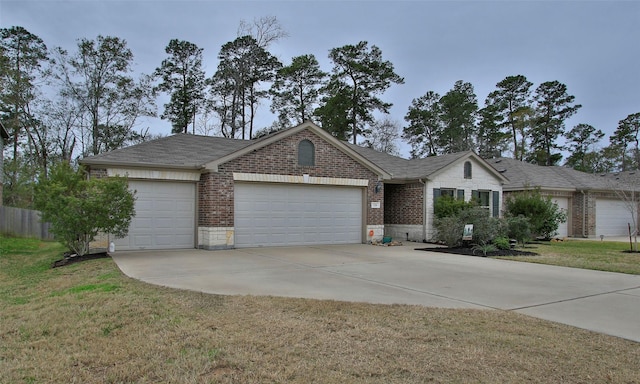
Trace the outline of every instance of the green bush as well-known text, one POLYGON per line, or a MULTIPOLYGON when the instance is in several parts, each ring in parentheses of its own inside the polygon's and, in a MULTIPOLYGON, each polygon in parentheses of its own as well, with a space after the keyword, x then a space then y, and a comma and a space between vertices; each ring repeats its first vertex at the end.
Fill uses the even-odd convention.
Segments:
POLYGON ((462 245, 462 236, 464 227, 464 223, 460 220, 458 216, 438 218, 434 219, 435 236, 435 240, 442 243, 451 248, 462 245))
POLYGON ((521 215, 515 217, 509 217, 505 218, 506 228, 506 235, 510 238, 514 239, 520 243, 524 246, 526 242, 532 239, 532 235, 531 226, 529 219, 521 215))
POLYGON ((127 235, 130 223, 135 213, 134 205, 135 199, 134 194, 128 190, 126 179, 122 178, 87 179, 83 172, 73 170, 68 163, 60 163, 52 167, 50 175, 41 175, 35 189, 35 207, 42 212, 42 220, 51 223, 51 230, 57 240, 69 249, 79 255, 85 255, 89 250, 89 245, 99 233, 110 233, 117 237, 123 237, 127 235))
POLYGON ((436 218, 452 217, 458 215, 462 211, 475 206, 475 203, 471 202, 472 201, 466 202, 464 200, 460 200, 448 195, 444 195, 439 197, 435 202, 434 207, 434 214, 436 218))
POLYGON ((450 247, 454 247, 462 245, 462 237, 465 223, 474 225, 472 242, 480 245, 489 244, 496 237, 500 234, 500 221, 490 216, 487 209, 479 207, 474 207, 465 209, 452 216, 434 219, 435 236, 435 240, 441 242, 450 247))
POLYGON ((494 246, 498 249, 503 250, 507 250, 511 248, 510 242, 508 238, 503 236, 499 236, 495 238, 494 238, 492 242, 494 246))
POLYGON ((565 213, 553 202, 550 196, 543 196, 538 189, 533 190, 529 190, 512 194, 505 199, 505 211, 508 217, 514 217, 523 216, 529 219, 531 227, 532 235, 543 238, 549 239, 556 235, 559 224, 566 222, 567 218, 565 213))

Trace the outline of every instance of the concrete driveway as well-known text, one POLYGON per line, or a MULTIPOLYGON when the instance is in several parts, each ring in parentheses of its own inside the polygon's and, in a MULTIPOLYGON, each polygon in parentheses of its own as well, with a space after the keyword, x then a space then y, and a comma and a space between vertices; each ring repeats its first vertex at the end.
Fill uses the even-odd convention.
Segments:
POLYGON ((220 251, 186 250, 117 252, 112 257, 126 275, 152 284, 224 295, 265 295, 390 304, 395 303, 452 308, 503 309, 640 342, 640 276, 437 253, 413 250, 423 244, 410 243, 400 247, 379 247, 367 245, 342 245, 240 249, 220 251))

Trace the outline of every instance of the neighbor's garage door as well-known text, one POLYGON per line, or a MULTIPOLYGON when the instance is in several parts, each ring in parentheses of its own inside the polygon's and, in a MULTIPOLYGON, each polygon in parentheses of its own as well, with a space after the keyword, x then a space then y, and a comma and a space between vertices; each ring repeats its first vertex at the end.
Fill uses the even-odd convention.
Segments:
POLYGON ((362 196, 362 189, 358 188, 279 184, 236 183, 234 195, 235 201, 235 247, 242 247, 361 243, 362 241, 362 213, 363 209, 362 196))
MULTIPOLYGON (((551 199, 556 204, 564 213, 568 215, 569 199, 565 197, 559 197, 551 199)), ((569 216, 567 219, 564 223, 559 223, 557 231, 558 232, 557 237, 568 237, 569 216)))
POLYGON ((189 183, 150 181, 129 181, 129 188, 136 191, 136 200, 135 204, 136 214, 129 229, 129 235, 122 239, 115 240, 116 250, 161 249, 194 248, 195 226, 195 183, 189 183))
POLYGON ((615 236, 619 236, 628 235, 628 225, 631 221, 631 217, 629 212, 622 201, 613 199, 596 199, 596 235, 615 236))

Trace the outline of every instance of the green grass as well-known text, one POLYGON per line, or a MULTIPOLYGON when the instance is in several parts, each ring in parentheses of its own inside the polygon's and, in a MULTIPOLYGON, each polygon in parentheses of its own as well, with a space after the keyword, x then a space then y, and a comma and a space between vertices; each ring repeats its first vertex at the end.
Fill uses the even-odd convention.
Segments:
POLYGON ((505 311, 491 310, 457 310, 405 305, 383 305, 289 298, 211 295, 149 285, 123 276, 111 259, 95 259, 51 270, 51 263, 62 256, 62 248, 54 243, 41 243, 33 240, 0 238, 1 246, 11 243, 0 255, 0 383, 310 383, 405 383, 409 382, 504 383, 536 382, 543 383, 640 383, 640 349, 637 343, 505 311))
POLYGON ((582 240, 566 240, 568 241, 542 243, 529 245, 525 250, 540 254, 536 256, 499 257, 504 259, 579 268, 633 274, 640 274, 640 253, 629 253, 629 243, 617 242, 582 240))

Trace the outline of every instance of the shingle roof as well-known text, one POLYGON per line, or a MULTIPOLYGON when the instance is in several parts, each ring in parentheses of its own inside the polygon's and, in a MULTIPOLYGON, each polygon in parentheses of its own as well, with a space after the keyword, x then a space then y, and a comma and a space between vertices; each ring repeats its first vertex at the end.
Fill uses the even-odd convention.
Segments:
POLYGON ((227 155, 254 143, 248 140, 241 140, 218 137, 203 136, 187 134, 178 134, 159 139, 85 158, 81 162, 85 164, 96 165, 104 164, 117 165, 151 166, 181 168, 199 168, 208 162, 227 155))
POLYGON ((507 177, 510 181, 502 187, 506 190, 518 190, 526 188, 539 187, 545 189, 570 190, 611 190, 619 187, 615 180, 608 179, 599 175, 591 174, 560 166, 540 166, 509 158, 499 158, 487 160, 493 167, 507 177))

